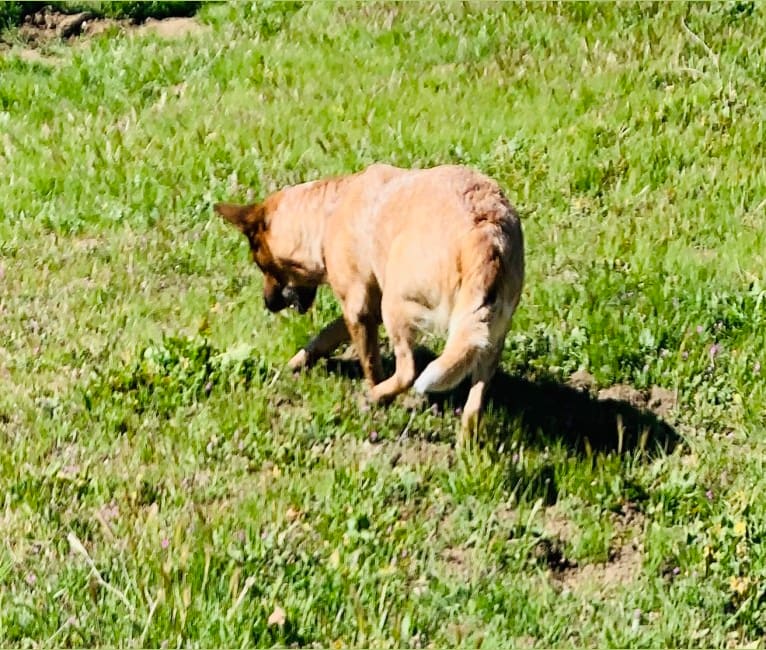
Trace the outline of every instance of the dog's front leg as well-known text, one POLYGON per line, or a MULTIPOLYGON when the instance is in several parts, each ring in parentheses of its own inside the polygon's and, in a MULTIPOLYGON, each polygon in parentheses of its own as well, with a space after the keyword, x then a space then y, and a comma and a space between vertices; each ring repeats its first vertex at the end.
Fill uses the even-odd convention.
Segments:
POLYGON ((343 317, 339 317, 322 329, 308 344, 292 357, 288 363, 288 367, 294 371, 313 365, 317 360, 332 353, 338 346, 350 339, 350 335, 343 317))
POLYGON ((347 317, 346 323, 353 343, 358 355, 365 379, 370 389, 381 380, 383 372, 378 341, 378 321, 370 315, 366 315, 361 318, 347 317))

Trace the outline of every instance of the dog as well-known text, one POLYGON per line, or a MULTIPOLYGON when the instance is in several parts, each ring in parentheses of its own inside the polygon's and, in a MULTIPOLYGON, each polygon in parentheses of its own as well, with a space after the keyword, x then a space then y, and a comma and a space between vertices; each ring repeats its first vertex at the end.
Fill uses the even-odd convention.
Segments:
POLYGON ((461 417, 460 441, 479 427, 485 389, 497 368, 511 320, 519 302, 524 278, 524 245, 520 218, 497 183, 483 174, 464 166, 446 165, 417 171, 376 163, 358 173, 286 187, 268 196, 262 203, 247 205, 216 203, 213 210, 236 227, 247 237, 254 261, 264 274, 264 305, 274 313, 289 306, 304 314, 312 305, 319 285, 328 283, 342 306, 342 316, 329 324, 288 362, 294 371, 310 366, 350 339, 358 355, 372 403, 387 402, 412 387, 420 394, 451 390, 470 374, 471 388, 461 417), (417 376, 413 352, 414 337, 422 330, 447 335, 444 351, 417 376), (395 373, 383 378, 377 332, 382 321, 395 353, 395 373))

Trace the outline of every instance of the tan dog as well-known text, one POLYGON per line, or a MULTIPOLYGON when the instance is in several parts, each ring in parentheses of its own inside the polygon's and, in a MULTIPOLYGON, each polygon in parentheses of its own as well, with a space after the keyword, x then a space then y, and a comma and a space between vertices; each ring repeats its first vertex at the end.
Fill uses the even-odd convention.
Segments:
POLYGON ((413 385, 418 393, 445 391, 454 387, 470 373, 472 385, 463 413, 461 434, 477 429, 485 387, 495 373, 513 313, 519 301, 524 275, 523 237, 519 218, 497 184, 478 172, 459 166, 443 166, 425 170, 406 170, 379 163, 353 175, 290 186, 267 197, 263 203, 245 206, 216 203, 215 210, 247 236, 255 262, 264 273, 264 297, 267 308, 274 312, 290 305, 303 314, 312 304, 318 284, 329 283, 342 307, 343 317, 333 321, 288 362, 293 370, 309 365, 350 339, 359 356, 372 401, 388 401, 413 385), (412 348, 414 336, 421 329, 448 335, 444 350, 417 378, 412 348), (396 361, 395 374, 383 381, 378 342, 378 329, 381 319, 393 345, 396 361))

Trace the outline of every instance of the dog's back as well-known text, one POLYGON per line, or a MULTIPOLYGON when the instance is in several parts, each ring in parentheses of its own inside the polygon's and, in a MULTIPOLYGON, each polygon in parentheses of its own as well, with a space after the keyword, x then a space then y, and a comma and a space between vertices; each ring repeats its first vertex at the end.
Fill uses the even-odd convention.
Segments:
POLYGON ((446 390, 457 384, 475 365, 484 352, 501 347, 521 292, 524 270, 523 242, 520 221, 497 183, 476 171, 461 166, 443 166, 425 170, 406 170, 380 165, 358 174, 349 188, 349 199, 341 211, 338 225, 348 233, 345 254, 352 258, 354 270, 380 288, 384 310, 405 310, 414 328, 448 334, 444 354, 420 376, 414 387, 421 391, 446 390))

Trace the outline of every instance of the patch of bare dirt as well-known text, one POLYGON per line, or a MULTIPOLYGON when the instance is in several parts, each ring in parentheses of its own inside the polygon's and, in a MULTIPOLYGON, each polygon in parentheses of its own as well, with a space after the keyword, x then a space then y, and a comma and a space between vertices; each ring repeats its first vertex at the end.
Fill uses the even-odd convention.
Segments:
POLYGON ((601 390, 597 394, 599 400, 612 400, 627 403, 638 409, 647 410, 662 418, 675 409, 677 402, 676 392, 655 385, 649 390, 639 390, 629 385, 623 384, 617 384, 601 390))
POLYGON ((459 579, 462 581, 468 581, 472 574, 472 550, 464 548, 455 547, 445 549, 441 554, 442 566, 446 574, 450 577, 459 579))
POLYGON ((580 593, 601 593, 620 586, 630 584, 635 581, 639 574, 642 561, 642 556, 636 543, 631 543, 616 550, 612 558, 606 563, 585 564, 567 568, 558 574, 556 578, 561 585, 563 591, 570 591, 580 593))
POLYGON ((564 542, 569 542, 576 537, 579 531, 579 527, 564 513, 561 511, 557 505, 549 506, 544 512, 542 526, 547 536, 558 539, 564 542))
POLYGON ((583 393, 595 394, 599 401, 611 401, 624 403, 640 410, 648 411, 659 417, 666 417, 677 407, 677 395, 674 391, 654 385, 650 390, 640 390, 627 384, 617 384, 598 390, 595 377, 586 371, 581 369, 572 374, 568 380, 567 385, 583 393))
MULTIPOLYGON (((603 563, 580 564, 567 561, 559 549, 557 556, 557 541, 566 537, 554 538, 554 542, 544 540, 553 547, 544 559, 552 571, 551 579, 565 591, 600 594, 616 587, 633 583, 639 577, 643 556, 643 546, 641 538, 645 520, 644 515, 631 504, 626 503, 620 512, 613 515, 614 534, 608 561, 603 563)), ((565 524, 561 531, 563 536, 571 534, 572 530, 565 524)))
POLYGON ((69 39, 79 36, 94 37, 114 28, 127 32, 138 34, 153 34, 166 39, 175 39, 204 32, 208 29, 194 17, 171 17, 160 20, 149 18, 142 24, 136 24, 128 19, 118 19, 98 17, 88 11, 71 14, 67 14, 56 11, 47 6, 34 13, 27 15, 18 33, 27 46, 20 54, 25 60, 40 60, 31 51, 57 39, 69 39))
POLYGON ((441 467, 448 467, 454 460, 454 450, 450 444, 429 442, 422 440, 412 440, 398 443, 392 447, 390 459, 392 466, 401 465, 413 466, 426 465, 441 467))
POLYGON ((166 39, 171 39, 182 38, 188 35, 195 35, 205 32, 207 28, 192 17, 174 17, 161 20, 149 19, 143 24, 136 28, 136 33, 140 34, 145 33, 152 33, 166 39))
POLYGON ((344 437, 317 444, 312 448, 312 455, 331 457, 341 466, 357 465, 361 470, 376 459, 383 463, 387 463, 392 467, 410 467, 427 466, 447 468, 454 462, 455 457, 454 450, 450 444, 423 440, 407 437, 400 439, 377 438, 377 432, 372 431, 367 439, 361 440, 350 437, 344 437))
POLYGON ((590 392, 595 389, 596 383, 595 377, 583 369, 580 369, 571 375, 567 383, 571 387, 583 392, 590 392))
POLYGON ((23 48, 17 51, 18 55, 23 61, 31 63, 37 63, 58 64, 62 61, 56 57, 47 56, 43 54, 38 50, 30 48, 23 48))

